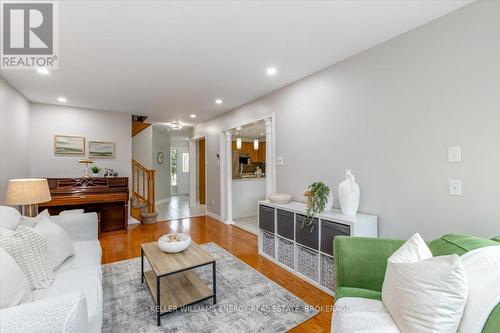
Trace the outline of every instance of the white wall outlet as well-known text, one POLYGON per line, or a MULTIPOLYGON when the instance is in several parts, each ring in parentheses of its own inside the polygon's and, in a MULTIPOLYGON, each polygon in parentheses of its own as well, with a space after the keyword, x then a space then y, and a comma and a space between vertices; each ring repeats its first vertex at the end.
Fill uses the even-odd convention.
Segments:
POLYGON ((449 195, 454 196, 462 196, 462 180, 452 179, 450 179, 449 182, 449 195))
POLYGON ((285 163, 284 162, 283 156, 277 156, 276 159, 276 164, 277 166, 281 166, 285 163))
POLYGON ((457 163, 462 161, 461 151, 461 147, 457 147, 459 146, 455 147, 448 147, 448 162, 453 163, 457 163))

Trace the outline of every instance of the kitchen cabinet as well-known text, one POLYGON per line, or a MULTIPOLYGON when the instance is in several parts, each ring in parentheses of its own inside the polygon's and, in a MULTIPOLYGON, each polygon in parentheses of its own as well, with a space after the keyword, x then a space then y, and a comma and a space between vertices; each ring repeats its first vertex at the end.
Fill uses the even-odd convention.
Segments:
POLYGON ((266 142, 260 142, 259 145, 258 155, 258 159, 257 162, 265 162, 266 160, 266 142))
POLYGON ((266 143, 264 142, 260 142, 259 145, 259 149, 254 151, 253 142, 242 142, 241 149, 237 149, 236 146, 236 141, 232 141, 232 146, 233 152, 237 152, 241 155, 244 155, 250 157, 252 163, 253 162, 265 162, 266 160, 266 143))

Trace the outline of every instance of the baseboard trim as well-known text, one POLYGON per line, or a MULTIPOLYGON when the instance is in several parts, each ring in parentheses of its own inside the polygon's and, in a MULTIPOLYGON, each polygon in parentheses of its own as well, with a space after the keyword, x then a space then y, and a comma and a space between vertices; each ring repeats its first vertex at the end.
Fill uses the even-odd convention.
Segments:
POLYGON ((206 215, 212 218, 218 220, 216 221, 224 222, 224 220, 218 215, 214 213, 207 210, 206 211, 206 215))
POLYGON ((128 220, 128 224, 131 225, 138 224, 142 223, 140 221, 131 216, 129 216, 128 220))
POLYGON ((155 205, 157 205, 165 203, 171 200, 169 199, 171 198, 166 198, 161 200, 155 201, 155 205))

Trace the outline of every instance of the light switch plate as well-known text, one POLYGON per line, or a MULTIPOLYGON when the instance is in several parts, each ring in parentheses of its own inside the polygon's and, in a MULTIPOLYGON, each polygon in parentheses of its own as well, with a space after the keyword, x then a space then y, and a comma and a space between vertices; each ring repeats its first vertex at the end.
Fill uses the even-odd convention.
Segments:
POLYGON ((449 182, 449 195, 454 196, 462 196, 462 180, 452 179, 450 179, 449 182))
POLYGON ((461 151, 461 147, 457 146, 458 147, 448 147, 448 162, 453 163, 457 163, 462 161, 461 151))
POLYGON ((284 164, 284 160, 282 156, 277 156, 276 159, 276 165, 278 166, 282 166, 284 164))

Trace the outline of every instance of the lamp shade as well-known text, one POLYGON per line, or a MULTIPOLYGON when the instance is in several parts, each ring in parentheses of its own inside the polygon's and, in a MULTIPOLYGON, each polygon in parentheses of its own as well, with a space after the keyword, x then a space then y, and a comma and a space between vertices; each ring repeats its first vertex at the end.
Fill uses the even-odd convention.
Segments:
POLYGON ((9 181, 6 194, 5 203, 8 205, 28 205, 41 203, 46 202, 51 200, 50 190, 49 189, 47 179, 14 179, 9 181))

